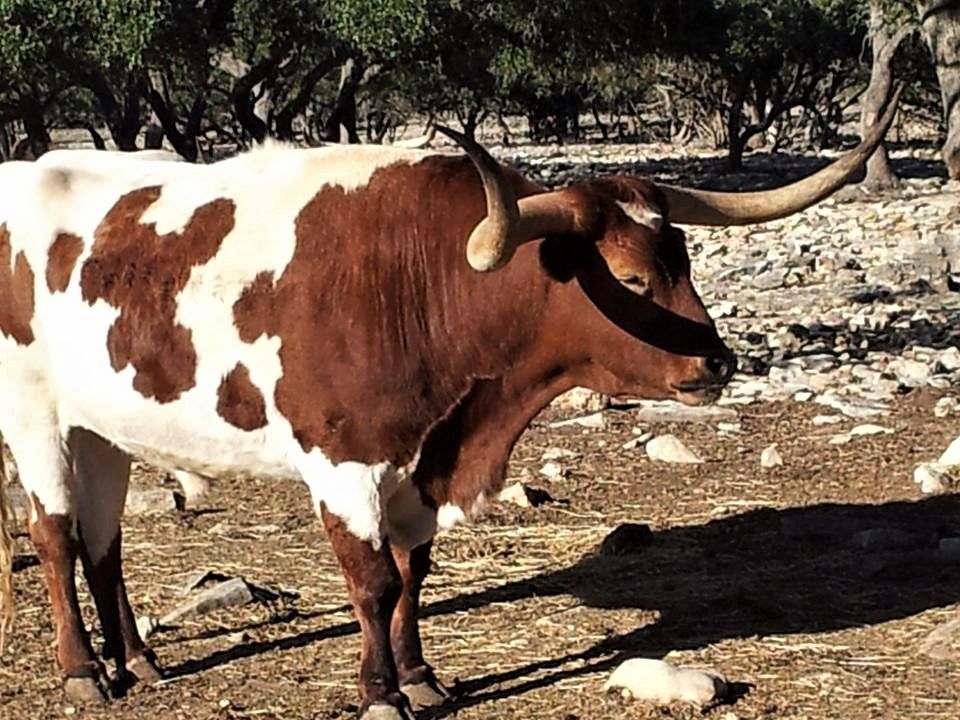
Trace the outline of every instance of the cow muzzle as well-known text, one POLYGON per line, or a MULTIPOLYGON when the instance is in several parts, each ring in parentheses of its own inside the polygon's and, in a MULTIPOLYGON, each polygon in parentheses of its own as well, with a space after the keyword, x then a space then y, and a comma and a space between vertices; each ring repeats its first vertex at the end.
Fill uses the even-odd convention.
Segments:
POLYGON ((728 351, 704 357, 699 363, 699 371, 695 378, 672 384, 672 388, 676 395, 677 400, 686 404, 697 405, 717 401, 723 389, 728 383, 737 369, 737 360, 735 355, 728 351))

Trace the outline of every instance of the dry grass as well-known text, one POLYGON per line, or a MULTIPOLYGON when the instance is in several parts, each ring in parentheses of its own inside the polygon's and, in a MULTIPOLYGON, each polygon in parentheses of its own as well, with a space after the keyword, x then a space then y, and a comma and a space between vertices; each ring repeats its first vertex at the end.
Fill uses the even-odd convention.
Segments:
MULTIPOLYGON (((618 450, 636 424, 630 412, 612 413, 604 431, 549 430, 539 421, 524 437, 510 470, 563 501, 529 510, 495 504, 485 518, 440 538, 425 600, 424 641, 441 677, 456 687, 459 700, 431 717, 486 718, 692 718, 700 713, 685 707, 651 708, 600 691, 608 672, 627 656, 667 656, 678 663, 710 666, 742 685, 743 698, 710 714, 720 718, 958 718, 958 660, 932 660, 916 652, 925 635, 960 612, 960 569, 925 549, 904 553, 866 553, 851 546, 850 534, 858 528, 888 526, 960 533, 960 497, 918 498, 910 480, 912 466, 942 449, 954 428, 932 416, 933 397, 919 394, 902 399, 895 414, 882 422, 897 431, 835 447, 809 421, 814 411, 796 403, 745 408, 742 434, 722 437, 706 426, 666 427, 709 458, 701 467, 653 465, 638 450, 618 450), (609 530, 626 521, 648 523, 655 532, 653 543, 638 555, 610 559, 595 552, 609 530), (578 453, 557 482, 535 477, 543 450, 560 445, 578 453), (759 469, 759 452, 777 441, 787 465, 766 472, 759 469)), ((347 718, 352 711, 359 636, 345 601, 344 585, 302 487, 221 483, 205 510, 127 522, 125 556, 130 591, 140 612, 161 615, 181 600, 181 579, 194 569, 210 568, 299 594, 295 599, 204 615, 152 639, 172 678, 156 688, 136 687, 106 712, 64 707, 52 661, 50 617, 38 566, 17 572, 16 591, 20 611, 15 638, 0 663, 0 719, 54 718, 68 712, 115 718, 347 718)), ((16 542, 22 558, 31 551, 23 537, 16 542)), ((149 473, 137 482, 157 483, 149 473)))

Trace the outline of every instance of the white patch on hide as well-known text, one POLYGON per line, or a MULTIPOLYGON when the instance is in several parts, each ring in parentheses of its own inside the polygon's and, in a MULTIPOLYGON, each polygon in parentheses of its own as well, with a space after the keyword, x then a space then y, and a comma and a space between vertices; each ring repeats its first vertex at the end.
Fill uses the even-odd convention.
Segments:
POLYGON ((617 204, 628 218, 637 224, 657 232, 661 231, 663 224, 663 217, 661 212, 644 202, 625 203, 617 200, 617 204))

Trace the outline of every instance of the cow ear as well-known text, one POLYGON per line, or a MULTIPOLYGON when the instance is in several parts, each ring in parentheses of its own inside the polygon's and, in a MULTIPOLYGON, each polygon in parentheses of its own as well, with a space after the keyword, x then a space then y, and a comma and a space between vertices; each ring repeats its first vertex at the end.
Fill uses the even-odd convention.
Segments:
POLYGON ((583 266, 588 254, 589 242, 580 236, 549 236, 541 242, 539 248, 540 262, 548 274, 554 279, 560 282, 569 282, 583 266))

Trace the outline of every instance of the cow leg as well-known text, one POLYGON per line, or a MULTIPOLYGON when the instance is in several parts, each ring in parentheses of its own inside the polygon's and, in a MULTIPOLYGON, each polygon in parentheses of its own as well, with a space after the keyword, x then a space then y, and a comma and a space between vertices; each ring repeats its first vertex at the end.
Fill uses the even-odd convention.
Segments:
POLYGON ((372 544, 353 535, 342 520, 321 506, 321 517, 346 580, 350 600, 361 629, 362 637, 359 684, 361 701, 360 716, 361 720, 401 720, 411 717, 405 697, 399 691, 397 673, 390 642, 390 625, 394 610, 401 593, 401 578, 387 542, 383 541, 379 549, 375 549, 372 544))
MULTIPOLYGON (((30 499, 29 534, 39 557, 50 598, 56 637, 56 658, 66 677, 64 686, 67 697, 74 702, 93 703, 106 701, 108 684, 103 667, 95 656, 80 612, 75 585, 75 572, 77 549, 72 469, 66 446, 56 428, 55 414, 42 406, 16 407, 17 402, 4 410, 3 434, 17 463, 21 482, 30 499)), ((11 392, 1 394, 12 400, 22 396, 11 392)))
POLYGON ((432 540, 408 552, 393 545, 392 552, 402 580, 402 591, 391 620, 391 643, 401 690, 416 710, 441 704, 450 697, 448 690, 435 679, 433 668, 424 661, 418 621, 421 588, 430 568, 432 540))
POLYGON ((122 573, 120 524, 128 485, 130 465, 129 456, 93 433, 75 428, 70 435, 69 441, 74 462, 74 474, 76 479, 79 534, 81 542, 80 552, 86 578, 96 606, 104 639, 103 658, 115 662, 118 678, 129 672, 139 680, 153 682, 161 678, 154 656, 141 639, 127 594, 122 573))

